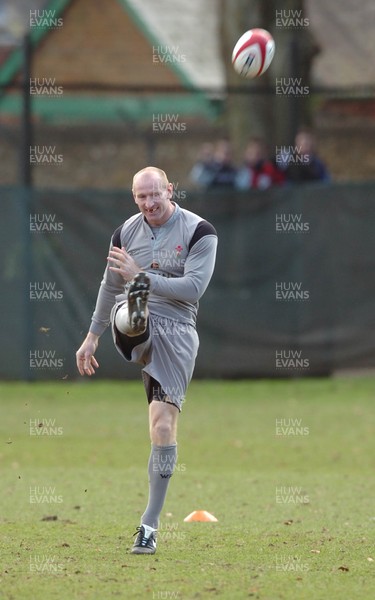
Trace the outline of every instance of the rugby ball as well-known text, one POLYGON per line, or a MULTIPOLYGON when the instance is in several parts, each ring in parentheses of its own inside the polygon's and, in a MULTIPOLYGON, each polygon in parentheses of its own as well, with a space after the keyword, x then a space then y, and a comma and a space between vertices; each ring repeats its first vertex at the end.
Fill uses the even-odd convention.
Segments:
POLYGON ((264 29, 256 28, 245 32, 240 38, 233 49, 232 58, 232 64, 237 73, 244 77, 252 79, 261 75, 267 70, 271 63, 275 52, 275 43, 271 34, 264 29))

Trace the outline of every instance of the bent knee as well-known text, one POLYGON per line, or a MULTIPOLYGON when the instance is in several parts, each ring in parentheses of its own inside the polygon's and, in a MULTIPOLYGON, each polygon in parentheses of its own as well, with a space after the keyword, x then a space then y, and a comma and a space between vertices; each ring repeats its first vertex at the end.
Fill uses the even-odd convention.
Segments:
POLYGON ((151 429, 151 431, 152 435, 158 438, 164 439, 165 438, 170 438, 171 435, 173 430, 172 425, 171 423, 166 422, 162 422, 158 420, 156 422, 152 424, 151 429))

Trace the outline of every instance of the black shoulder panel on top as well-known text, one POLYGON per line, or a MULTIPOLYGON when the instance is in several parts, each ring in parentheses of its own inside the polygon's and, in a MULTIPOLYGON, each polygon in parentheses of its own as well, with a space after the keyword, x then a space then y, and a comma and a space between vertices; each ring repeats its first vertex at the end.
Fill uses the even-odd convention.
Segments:
POLYGON ((121 248, 121 232, 123 225, 122 225, 118 227, 113 234, 112 239, 112 245, 116 247, 121 248))
POLYGON ((198 224, 192 237, 189 244, 189 252, 193 245, 203 237, 207 235, 213 235, 217 236, 217 233, 214 227, 208 221, 202 220, 198 224))

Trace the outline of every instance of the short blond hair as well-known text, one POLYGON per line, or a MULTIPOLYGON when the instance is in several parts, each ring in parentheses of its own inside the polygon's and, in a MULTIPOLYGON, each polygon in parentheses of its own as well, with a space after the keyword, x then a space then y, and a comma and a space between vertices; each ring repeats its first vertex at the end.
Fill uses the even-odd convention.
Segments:
POLYGON ((155 173, 159 175, 159 177, 165 186, 168 187, 169 183, 168 178, 166 174, 162 169, 152 166, 149 166, 142 169, 136 173, 133 177, 132 191, 134 192, 134 186, 136 178, 144 173, 155 173))

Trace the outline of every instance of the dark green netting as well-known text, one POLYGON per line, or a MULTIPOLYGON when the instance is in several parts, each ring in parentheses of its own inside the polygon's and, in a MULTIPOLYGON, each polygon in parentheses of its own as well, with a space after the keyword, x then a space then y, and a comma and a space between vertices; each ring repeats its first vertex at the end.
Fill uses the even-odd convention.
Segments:
MULTIPOLYGON (((216 272, 200 306, 198 324, 201 345, 195 375, 203 377, 293 376, 329 373, 338 368, 370 366, 375 360, 375 233, 375 185, 367 183, 344 185, 314 185, 240 194, 233 193, 187 194, 181 206, 199 214, 213 223, 220 235, 216 272), (283 286, 285 296, 292 285, 295 289, 290 300, 276 299, 276 284, 283 286), (277 366, 277 356, 282 357, 284 365, 294 356, 288 366, 277 366)), ((75 352, 88 328, 104 266, 111 232, 137 210, 129 192, 67 191, 37 191, 30 198, 20 189, 0 189, 2 211, 1 294, 2 338, 0 372, 1 378, 59 379, 76 377, 75 352), (36 291, 47 299, 30 299, 30 283, 38 286, 36 291), (30 232, 30 214, 35 228, 30 232)), ((101 340, 98 357, 101 366, 96 377, 117 378, 139 376, 139 368, 125 364, 116 353, 108 330, 101 340)))

